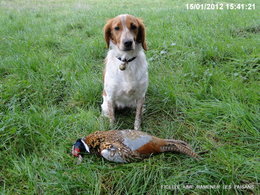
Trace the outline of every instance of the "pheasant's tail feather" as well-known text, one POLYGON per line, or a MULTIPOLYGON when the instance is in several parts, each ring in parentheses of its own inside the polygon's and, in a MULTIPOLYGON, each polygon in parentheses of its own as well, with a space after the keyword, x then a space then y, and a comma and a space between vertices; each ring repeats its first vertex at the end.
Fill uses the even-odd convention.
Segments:
POLYGON ((192 151, 191 147, 185 142, 180 140, 166 139, 165 140, 166 144, 162 146, 161 147, 161 152, 177 152, 182 153, 195 158, 199 158, 199 155, 192 151))

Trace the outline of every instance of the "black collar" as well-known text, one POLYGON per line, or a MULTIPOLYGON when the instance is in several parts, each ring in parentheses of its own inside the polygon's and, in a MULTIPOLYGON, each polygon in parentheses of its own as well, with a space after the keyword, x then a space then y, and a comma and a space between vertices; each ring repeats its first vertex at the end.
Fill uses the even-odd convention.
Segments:
POLYGON ((117 59, 125 63, 128 63, 136 59, 136 57, 134 57, 130 59, 127 60, 126 58, 124 59, 120 58, 122 57, 117 57, 117 59))

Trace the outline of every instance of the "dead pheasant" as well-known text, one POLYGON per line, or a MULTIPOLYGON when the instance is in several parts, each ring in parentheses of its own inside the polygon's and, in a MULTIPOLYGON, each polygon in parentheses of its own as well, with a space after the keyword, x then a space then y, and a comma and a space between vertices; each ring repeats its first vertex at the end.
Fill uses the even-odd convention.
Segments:
POLYGON ((80 159, 82 159, 81 155, 87 152, 96 154, 100 155, 106 159, 110 161, 124 163, 130 162, 143 159, 149 157, 154 154, 165 152, 177 152, 182 153, 196 158, 199 156, 193 152, 189 145, 185 142, 180 140, 167 139, 163 139, 153 136, 141 131, 131 130, 111 130, 109 131, 98 131, 91 134, 81 139, 78 139, 72 148, 72 154, 80 159))

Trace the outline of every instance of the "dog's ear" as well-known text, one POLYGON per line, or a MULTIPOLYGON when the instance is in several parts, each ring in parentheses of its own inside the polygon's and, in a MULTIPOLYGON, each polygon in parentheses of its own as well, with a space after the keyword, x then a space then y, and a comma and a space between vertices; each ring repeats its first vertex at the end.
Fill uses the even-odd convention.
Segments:
POLYGON ((138 27, 139 25, 138 30, 137 41, 138 43, 142 43, 142 46, 144 50, 147 50, 147 47, 145 39, 146 38, 145 27, 144 23, 143 23, 142 19, 138 18, 137 17, 138 27))
POLYGON ((108 48, 109 46, 110 40, 112 37, 111 38, 112 34, 111 33, 112 19, 110 19, 110 21, 109 19, 105 25, 103 31, 104 29, 104 37, 108 48))

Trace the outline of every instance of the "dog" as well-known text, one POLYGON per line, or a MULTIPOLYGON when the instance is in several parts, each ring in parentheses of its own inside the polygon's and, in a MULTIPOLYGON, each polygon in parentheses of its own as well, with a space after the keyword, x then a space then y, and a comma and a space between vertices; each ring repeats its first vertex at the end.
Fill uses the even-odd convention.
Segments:
POLYGON ((104 28, 104 36, 107 46, 109 49, 105 61, 105 69, 103 75, 104 86, 103 91, 103 102, 101 106, 103 115, 109 118, 111 126, 113 126, 115 119, 115 109, 131 108, 135 108, 136 112, 134 126, 134 130, 140 130, 141 126, 142 115, 145 96, 148 86, 148 66, 144 52, 147 48, 145 37, 146 36, 145 27, 141 19, 140 19, 128 14, 124 14, 108 20, 104 28))

